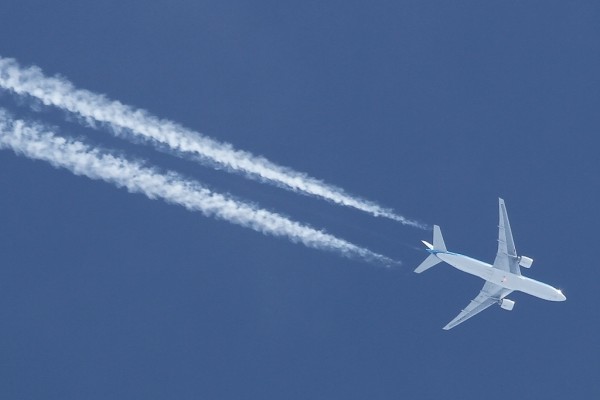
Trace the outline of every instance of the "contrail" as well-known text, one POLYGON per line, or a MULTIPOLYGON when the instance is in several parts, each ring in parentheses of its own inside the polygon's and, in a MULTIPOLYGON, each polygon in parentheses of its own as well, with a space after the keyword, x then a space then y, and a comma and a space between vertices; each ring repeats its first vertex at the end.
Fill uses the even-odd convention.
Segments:
POLYGON ((160 148, 167 148, 179 155, 194 159, 202 163, 238 173, 255 180, 272 184, 296 192, 321 198, 334 203, 354 208, 376 216, 388 218, 406 225, 426 229, 425 225, 402 216, 373 202, 350 195, 342 189, 325 183, 300 172, 273 163, 262 157, 236 149, 230 144, 217 141, 185 128, 173 122, 155 117, 143 110, 133 108, 89 91, 75 88, 73 84, 61 77, 46 77, 38 67, 21 68, 14 59, 0 57, 0 86, 17 94, 36 98, 46 105, 57 107, 79 116, 87 123, 93 126, 97 123, 106 124, 115 135, 129 137, 133 136, 160 148))
POLYGON ((29 158, 47 161, 55 167, 68 169, 75 174, 106 181, 135 193, 141 193, 151 199, 159 198, 174 204, 180 205, 191 211, 199 211, 206 216, 224 220, 269 235, 287 238, 293 242, 303 244, 308 247, 323 250, 329 250, 350 258, 360 258, 364 260, 389 266, 399 262, 328 234, 291 220, 283 216, 211 191, 201 186, 198 182, 186 179, 173 172, 162 173, 139 162, 130 161, 106 151, 90 147, 82 142, 57 136, 39 124, 13 119, 4 111, 0 109, 0 149, 8 148, 29 158))

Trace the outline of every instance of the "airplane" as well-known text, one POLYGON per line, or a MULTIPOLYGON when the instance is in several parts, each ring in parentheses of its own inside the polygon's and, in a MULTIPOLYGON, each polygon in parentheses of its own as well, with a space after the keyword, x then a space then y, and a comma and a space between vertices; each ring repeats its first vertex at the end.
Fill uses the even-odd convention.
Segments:
POLYGON ((533 262, 532 258, 517 255, 504 200, 499 198, 499 226, 498 251, 493 265, 472 258, 464 255, 448 251, 444 242, 439 225, 434 225, 433 236, 433 244, 422 241, 430 254, 413 272, 420 273, 440 263, 445 262, 460 270, 479 277, 486 281, 479 294, 452 320, 442 329, 449 330, 481 312, 494 304, 499 304, 502 309, 510 311, 514 308, 515 302, 505 297, 514 291, 520 291, 545 300, 554 301, 565 301, 566 298, 562 291, 542 282, 521 275, 521 267, 530 268, 533 262))

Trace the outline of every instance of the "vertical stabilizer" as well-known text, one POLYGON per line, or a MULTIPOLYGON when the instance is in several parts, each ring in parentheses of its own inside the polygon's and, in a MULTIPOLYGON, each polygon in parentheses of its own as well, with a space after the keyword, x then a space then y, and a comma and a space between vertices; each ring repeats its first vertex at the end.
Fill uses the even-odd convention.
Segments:
POLYGON ((434 225, 433 242, 433 244, 434 250, 447 252, 445 251, 447 251, 443 238, 440 228, 438 225, 434 225))
POLYGON ((433 245, 425 241, 422 241, 428 249, 427 251, 431 254, 413 271, 417 273, 421 273, 443 261, 435 255, 439 252, 445 252, 447 251, 441 232, 439 225, 434 225, 433 240, 433 245))

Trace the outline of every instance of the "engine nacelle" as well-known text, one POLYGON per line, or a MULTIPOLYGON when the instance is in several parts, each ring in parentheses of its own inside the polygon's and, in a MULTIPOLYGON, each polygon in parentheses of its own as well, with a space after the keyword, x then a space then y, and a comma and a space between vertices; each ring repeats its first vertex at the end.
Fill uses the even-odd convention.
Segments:
POLYGON ((530 268, 533 262, 533 259, 525 256, 520 256, 519 259, 519 265, 522 267, 526 268, 530 268))
POLYGON ((502 309, 510 311, 514 308, 515 303, 516 302, 505 298, 499 301, 499 303, 502 309))

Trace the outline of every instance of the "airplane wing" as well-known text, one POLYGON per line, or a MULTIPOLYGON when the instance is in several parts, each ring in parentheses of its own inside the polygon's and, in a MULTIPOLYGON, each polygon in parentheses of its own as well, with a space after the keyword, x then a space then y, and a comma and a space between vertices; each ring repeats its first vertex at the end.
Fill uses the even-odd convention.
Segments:
POLYGON ((490 282, 486 282, 477 297, 471 301, 467 307, 461 311, 459 315, 446 325, 443 329, 448 330, 463 322, 481 312, 500 300, 512 292, 512 290, 504 288, 503 287, 490 282))
POLYGON ((493 266, 496 268, 510 272, 517 275, 521 275, 518 259, 506 208, 504 200, 500 198, 499 201, 499 226, 498 251, 493 266))

